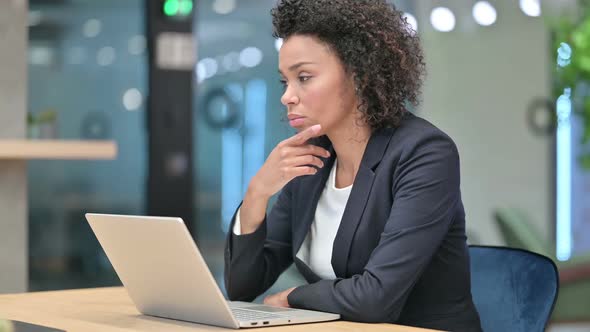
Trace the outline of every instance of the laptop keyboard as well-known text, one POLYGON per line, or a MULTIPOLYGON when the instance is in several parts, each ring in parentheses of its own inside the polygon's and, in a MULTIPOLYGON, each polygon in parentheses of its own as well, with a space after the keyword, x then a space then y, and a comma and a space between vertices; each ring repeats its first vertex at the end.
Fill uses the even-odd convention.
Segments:
POLYGON ((257 320, 268 319, 280 318, 284 316, 282 316, 270 313, 257 311, 247 310, 239 308, 231 308, 232 312, 238 321, 253 321, 257 320))

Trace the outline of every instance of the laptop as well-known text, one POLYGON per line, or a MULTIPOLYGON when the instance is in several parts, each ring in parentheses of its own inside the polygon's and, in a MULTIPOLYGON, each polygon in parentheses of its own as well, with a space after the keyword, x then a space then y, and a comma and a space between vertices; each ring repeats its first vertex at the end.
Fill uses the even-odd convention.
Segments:
POLYGON ((103 249, 138 310, 143 314, 153 316, 237 329, 337 320, 341 317, 337 314, 289 308, 275 307, 246 302, 230 302, 225 299, 196 245, 181 218, 95 214, 87 213, 86 218, 103 249))

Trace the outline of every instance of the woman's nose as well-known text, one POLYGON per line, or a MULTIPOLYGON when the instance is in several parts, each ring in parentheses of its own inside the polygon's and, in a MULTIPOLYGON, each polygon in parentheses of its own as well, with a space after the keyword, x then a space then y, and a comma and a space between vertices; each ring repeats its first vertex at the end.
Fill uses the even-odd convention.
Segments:
POLYGON ((287 86, 287 87, 281 98, 281 103, 286 106, 292 104, 297 104, 299 100, 297 96, 291 87, 287 86))

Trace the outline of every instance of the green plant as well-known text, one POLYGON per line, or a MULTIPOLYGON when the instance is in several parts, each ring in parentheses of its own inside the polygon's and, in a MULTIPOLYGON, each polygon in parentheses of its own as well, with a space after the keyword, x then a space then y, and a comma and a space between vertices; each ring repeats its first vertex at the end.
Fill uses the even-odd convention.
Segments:
MULTIPOLYGON (((573 105, 573 113, 580 118, 583 126, 582 144, 587 145, 590 141, 590 0, 579 0, 577 4, 578 8, 575 15, 563 15, 554 19, 550 25, 554 36, 553 50, 558 50, 558 64, 555 68, 554 95, 556 99, 564 93, 564 89, 571 88, 573 105)), ((577 156, 582 168, 590 169, 590 151, 577 156)))
POLYGON ((48 110, 41 112, 34 115, 30 113, 28 113, 27 118, 27 122, 29 126, 33 125, 37 125, 54 122, 57 118, 57 112, 53 110, 48 110))

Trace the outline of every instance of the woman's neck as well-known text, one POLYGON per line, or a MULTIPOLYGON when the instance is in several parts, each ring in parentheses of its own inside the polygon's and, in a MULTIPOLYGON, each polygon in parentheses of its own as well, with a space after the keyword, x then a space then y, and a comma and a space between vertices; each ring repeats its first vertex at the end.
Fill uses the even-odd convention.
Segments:
POLYGON ((344 128, 339 130, 335 130, 327 134, 336 153, 338 161, 337 166, 337 172, 343 180, 336 182, 344 183, 353 182, 358 170, 372 131, 368 126, 362 126, 354 125, 354 128, 344 128))

